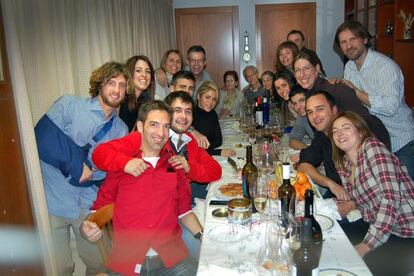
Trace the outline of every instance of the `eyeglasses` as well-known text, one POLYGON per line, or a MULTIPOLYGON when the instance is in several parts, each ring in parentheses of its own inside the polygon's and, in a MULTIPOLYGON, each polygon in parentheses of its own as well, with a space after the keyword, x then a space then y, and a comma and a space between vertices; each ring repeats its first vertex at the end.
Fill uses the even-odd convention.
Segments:
POLYGON ((205 60, 204 59, 198 60, 190 59, 190 64, 203 64, 205 60))
POLYGON ((310 73, 313 68, 312 66, 308 65, 306 66, 305 66, 301 68, 295 68, 295 74, 301 74, 299 73, 306 74, 310 73))

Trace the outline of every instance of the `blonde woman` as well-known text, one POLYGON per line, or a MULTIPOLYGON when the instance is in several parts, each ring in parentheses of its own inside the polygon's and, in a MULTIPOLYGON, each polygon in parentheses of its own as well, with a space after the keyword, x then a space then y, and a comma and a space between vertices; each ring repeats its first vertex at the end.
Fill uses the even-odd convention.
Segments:
POLYGON ((202 134, 206 136, 210 143, 210 145, 207 150, 210 155, 219 155, 227 157, 235 155, 235 151, 230 149, 216 149, 222 145, 222 135, 217 113, 214 109, 217 103, 219 96, 219 90, 217 86, 214 82, 210 81, 205 81, 200 87, 197 92, 197 103, 195 108, 194 113, 193 127, 202 134))
POLYGON ((170 49, 165 52, 163 56, 160 64, 160 68, 156 71, 155 78, 155 93, 154 98, 156 99, 163 100, 170 92, 169 86, 170 86, 172 81, 173 75, 182 69, 183 63, 183 59, 182 55, 178 50, 174 49, 170 49))

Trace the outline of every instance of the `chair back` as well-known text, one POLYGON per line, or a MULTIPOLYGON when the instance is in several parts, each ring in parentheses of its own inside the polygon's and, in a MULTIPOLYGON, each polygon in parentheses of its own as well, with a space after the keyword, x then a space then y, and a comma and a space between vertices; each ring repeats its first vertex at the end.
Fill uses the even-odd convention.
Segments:
POLYGON ((112 225, 113 211, 113 207, 114 209, 113 203, 106 205, 102 207, 94 213, 89 216, 87 220, 96 223, 98 227, 102 230, 103 236, 104 237, 97 242, 98 249, 103 260, 105 265, 107 264, 109 251, 112 247, 113 231, 112 225))

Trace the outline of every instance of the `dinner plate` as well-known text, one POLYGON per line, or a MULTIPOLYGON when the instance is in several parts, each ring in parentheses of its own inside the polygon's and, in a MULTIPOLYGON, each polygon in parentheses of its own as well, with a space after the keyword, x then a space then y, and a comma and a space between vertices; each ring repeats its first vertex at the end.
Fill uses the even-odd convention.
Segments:
MULTIPOLYGON (((222 186, 231 183, 237 183, 241 180, 230 180, 219 184, 211 185, 211 188, 214 190, 212 191, 214 196, 215 197, 220 200, 229 200, 235 198, 242 197, 242 195, 238 196, 229 196, 222 194, 220 190, 218 189, 222 186)), ((241 186, 241 183, 240 184, 241 186)))
POLYGON ((346 270, 340 269, 326 268, 328 269, 322 269, 320 270, 318 275, 321 276, 356 276, 358 275, 354 273, 346 270))
POLYGON ((214 227, 207 232, 206 237, 217 242, 224 243, 232 243, 240 241, 245 239, 250 236, 250 231, 248 227, 240 225, 237 225, 233 226, 227 223, 225 224, 218 225, 214 227), (234 227, 235 231, 231 231, 232 227, 234 227))
POLYGON ((332 219, 326 216, 322 215, 315 215, 315 219, 317 220, 321 227, 322 231, 326 231, 330 229, 334 226, 334 223, 332 219))

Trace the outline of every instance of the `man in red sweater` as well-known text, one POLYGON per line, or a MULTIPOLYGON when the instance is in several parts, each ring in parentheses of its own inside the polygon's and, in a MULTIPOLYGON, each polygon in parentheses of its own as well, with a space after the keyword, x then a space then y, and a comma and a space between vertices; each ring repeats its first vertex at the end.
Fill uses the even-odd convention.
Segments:
MULTIPOLYGON (((126 167, 132 158, 121 151, 114 155, 110 152, 112 147, 128 148, 135 140, 140 140, 140 146, 132 148, 135 152, 131 155, 142 160, 147 164, 147 169, 137 177, 121 170, 108 172, 105 182, 100 189, 93 209, 98 209, 109 201, 114 203, 113 229, 114 233, 113 248, 107 265, 110 270, 125 275, 158 275, 164 273, 170 275, 194 275, 196 271, 196 266, 193 260, 189 257, 187 249, 181 237, 181 230, 178 219, 185 225, 192 225, 194 231, 201 230, 201 226, 195 227, 195 215, 191 212, 190 197, 190 188, 183 169, 174 168, 168 160, 173 153, 164 146, 168 140, 170 125, 170 110, 161 100, 145 104, 140 108, 137 125, 138 131, 119 139, 102 144, 103 150, 107 149, 113 163, 126 167)), ((82 224, 82 232, 88 240, 95 241, 101 236, 96 233, 100 231, 94 223, 86 221, 82 224)))
MULTIPOLYGON (((193 118, 193 110, 194 104, 192 98, 187 92, 181 91, 170 93, 165 100, 172 111, 172 116, 170 134, 170 138, 165 147, 175 154, 168 160, 175 169, 184 169, 188 180, 192 182, 207 183, 220 179, 222 171, 221 167, 216 160, 209 155, 204 149, 200 148, 194 138, 188 130, 191 126, 193 118)), ((95 149, 92 156, 94 164, 99 168, 106 171, 122 171, 137 177, 147 170, 148 164, 141 159, 136 157, 136 149, 140 148, 141 144, 141 138, 130 135, 129 143, 109 143, 95 149), (119 159, 122 162, 114 162, 119 159)), ((185 225, 187 229, 183 229, 183 238, 193 258, 198 259, 201 235, 200 232, 195 230, 199 224, 198 220, 194 228, 192 225, 185 225)), ((99 208, 112 202, 115 195, 115 191, 113 191, 113 198, 108 197, 106 201, 101 205, 96 207, 99 208)), ((191 185, 201 185, 195 183, 191 185)))

